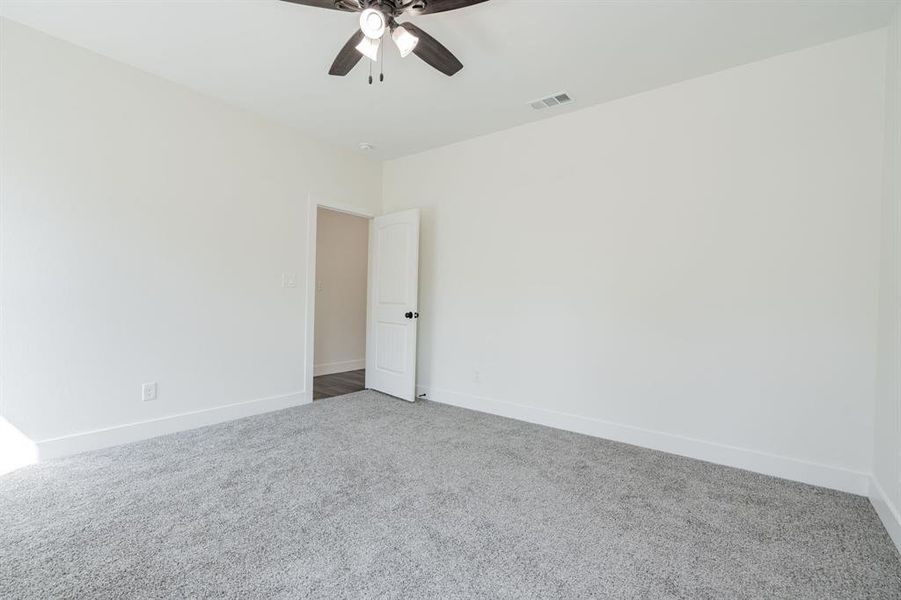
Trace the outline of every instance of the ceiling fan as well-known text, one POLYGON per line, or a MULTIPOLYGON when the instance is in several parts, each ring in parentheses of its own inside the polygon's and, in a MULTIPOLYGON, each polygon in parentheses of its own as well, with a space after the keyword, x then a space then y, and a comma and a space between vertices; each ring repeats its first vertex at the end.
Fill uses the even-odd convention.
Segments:
POLYGON ((443 45, 416 25, 409 22, 398 23, 396 19, 406 13, 414 15, 424 15, 458 9, 483 2, 488 0, 282 0, 292 3, 321 8, 360 13, 360 28, 345 44, 336 57, 329 71, 329 75, 346 76, 363 56, 377 62, 379 48, 384 35, 389 32, 402 57, 408 56, 411 52, 428 64, 448 76, 452 76, 463 68, 462 63, 443 45))

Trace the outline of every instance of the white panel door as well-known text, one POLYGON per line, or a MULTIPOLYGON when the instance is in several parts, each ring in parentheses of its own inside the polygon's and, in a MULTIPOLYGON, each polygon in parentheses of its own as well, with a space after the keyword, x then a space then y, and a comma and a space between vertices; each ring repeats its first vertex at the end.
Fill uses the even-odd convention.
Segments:
POLYGON ((419 209, 412 209, 372 219, 370 227, 369 271, 365 386, 411 402, 415 399, 416 340, 417 336, 418 306, 419 231, 420 217, 419 209))

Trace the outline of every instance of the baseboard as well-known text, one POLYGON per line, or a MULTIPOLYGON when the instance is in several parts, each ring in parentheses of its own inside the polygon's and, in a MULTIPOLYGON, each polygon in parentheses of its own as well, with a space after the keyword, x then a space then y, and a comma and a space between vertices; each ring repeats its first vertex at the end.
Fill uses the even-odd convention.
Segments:
POLYGON ((344 361, 314 365, 314 376, 326 375, 351 371, 360 370, 365 368, 365 359, 358 359, 360 360, 344 361))
POLYGON ((210 425, 305 404, 310 403, 312 399, 310 392, 299 392, 290 394, 231 404, 203 410, 185 413, 97 430, 82 432, 36 442, 38 457, 40 461, 143 440, 163 435, 210 425))
POLYGON ((424 393, 429 400, 551 427, 625 443, 805 483, 860 495, 867 495, 869 488, 869 474, 850 470, 723 444, 566 413, 487 398, 474 396, 423 386, 417 386, 417 397, 424 393))
POLYGON ((875 477, 871 477, 869 496, 871 502, 898 550, 901 554, 901 513, 888 496, 875 477))

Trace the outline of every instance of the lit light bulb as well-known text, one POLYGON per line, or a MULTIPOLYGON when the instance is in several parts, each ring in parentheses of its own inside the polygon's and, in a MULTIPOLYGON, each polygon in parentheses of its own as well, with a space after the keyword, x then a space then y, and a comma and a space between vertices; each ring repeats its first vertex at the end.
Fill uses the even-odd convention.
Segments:
POLYGON ((419 38, 411 33, 402 25, 398 25, 392 33, 392 37, 402 57, 407 57, 415 48, 419 40, 419 38))
POLYGON ((360 18, 360 28, 366 37, 372 39, 378 39, 382 37, 386 29, 386 19, 382 12, 373 8, 368 8, 362 12, 360 18))

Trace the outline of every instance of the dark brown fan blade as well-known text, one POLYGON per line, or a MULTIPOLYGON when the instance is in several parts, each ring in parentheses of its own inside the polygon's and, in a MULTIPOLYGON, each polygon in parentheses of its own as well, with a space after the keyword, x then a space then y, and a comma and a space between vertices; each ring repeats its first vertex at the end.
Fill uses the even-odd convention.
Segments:
POLYGON ((347 75, 363 56, 360 52, 356 50, 356 46, 363 40, 364 36, 363 31, 357 31, 346 43, 339 52, 334 61, 329 71, 329 75, 339 76, 343 76, 347 75))
POLYGON ((351 12, 357 12, 362 10, 357 0, 281 0, 285 2, 320 8, 339 10, 351 12))
POLYGON ((413 51, 418 57, 431 66, 448 76, 452 76, 458 72, 463 68, 462 64, 450 51, 434 38, 412 23, 406 22, 400 25, 405 28, 412 34, 419 38, 419 40, 413 51))
POLYGON ((409 10, 411 13, 419 15, 430 14, 463 8, 487 1, 488 0, 418 0, 425 4, 424 8, 416 9, 418 2, 414 1, 409 10))

